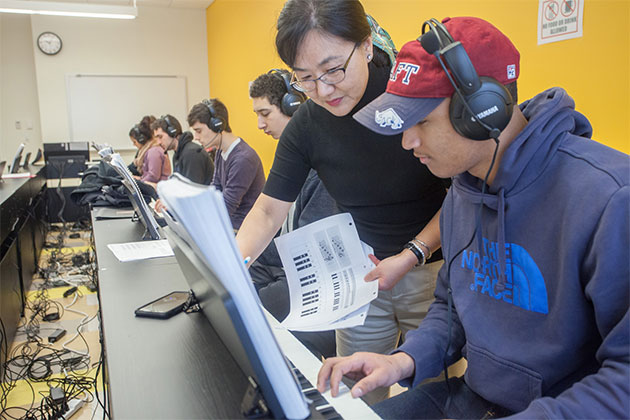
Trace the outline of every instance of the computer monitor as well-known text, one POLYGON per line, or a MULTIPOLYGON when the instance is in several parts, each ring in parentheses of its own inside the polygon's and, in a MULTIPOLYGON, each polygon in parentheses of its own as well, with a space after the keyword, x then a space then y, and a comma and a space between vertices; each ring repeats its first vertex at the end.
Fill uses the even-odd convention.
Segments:
POLYGON ((64 143, 44 143, 44 150, 43 152, 46 164, 46 174, 48 179, 61 178, 77 178, 84 172, 90 159, 89 142, 66 142, 64 143))
MULTIPOLYGON (((249 378, 251 387, 248 393, 259 392, 264 400, 258 401, 254 398, 245 398, 240 410, 244 413, 253 408, 248 404, 259 405, 270 411, 267 415, 273 418, 305 418, 312 414, 317 418, 317 411, 308 405, 301 391, 299 383, 283 354, 256 299, 251 295, 251 304, 245 309, 237 303, 227 289, 226 282, 249 281, 248 279, 220 278, 216 273, 221 271, 213 269, 188 234, 168 212, 165 216, 168 225, 164 231, 182 271, 199 304, 202 311, 234 358, 245 376, 249 378)), ((219 238, 211 238, 215 241, 219 238)))
POLYGON ((22 143, 18 146, 18 148, 12 162, 10 169, 10 173, 18 173, 20 167, 20 163, 25 145, 26 144, 22 143))
POLYGON ((144 239, 148 239, 157 240, 162 238, 158 230, 158 224, 153 214, 152 209, 148 206, 140 189, 121 157, 118 153, 103 155, 103 160, 113 167, 116 172, 122 176, 122 183, 125 188, 126 193, 135 211, 137 219, 144 225, 146 230, 144 239))

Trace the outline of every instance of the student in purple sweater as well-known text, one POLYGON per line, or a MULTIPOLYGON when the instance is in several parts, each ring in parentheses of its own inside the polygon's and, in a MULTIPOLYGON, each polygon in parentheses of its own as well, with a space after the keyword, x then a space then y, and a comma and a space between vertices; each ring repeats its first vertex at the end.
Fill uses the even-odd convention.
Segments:
POLYGON ((263 189, 265 182, 265 178, 261 161, 255 150, 248 145, 244 140, 232 133, 229 123, 227 108, 219 99, 209 99, 197 104, 192 108, 188 116, 188 123, 193 130, 195 140, 200 141, 204 148, 215 147, 217 150, 215 158, 215 170, 212 185, 223 193, 226 206, 234 229, 238 231, 242 222, 263 189))
POLYGON ((167 178, 172 173, 170 161, 157 141, 153 136, 151 125, 156 119, 152 116, 145 116, 142 120, 131 129, 129 133, 130 138, 135 146, 139 149, 137 154, 134 159, 133 164, 138 174, 136 178, 155 187, 156 183, 167 178))

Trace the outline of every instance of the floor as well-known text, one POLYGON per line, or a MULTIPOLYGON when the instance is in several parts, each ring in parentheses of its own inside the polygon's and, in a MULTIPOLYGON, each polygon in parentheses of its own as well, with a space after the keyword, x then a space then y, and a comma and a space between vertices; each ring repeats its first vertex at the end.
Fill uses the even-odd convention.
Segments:
POLYGON ((0 419, 34 418, 63 418, 76 420, 103 418, 103 411, 97 399, 103 400, 102 371, 100 365, 101 348, 99 338, 98 301, 93 278, 95 265, 91 243, 91 227, 71 224, 52 224, 38 263, 40 270, 34 277, 27 295, 25 315, 20 321, 14 341, 9 350, 5 376, 0 384, 2 395, 0 402, 0 419), (66 331, 56 340, 49 338, 59 329, 66 331))
MULTIPOLYGON (((41 418, 50 418, 53 413, 64 414, 65 419, 81 420, 97 418, 103 418, 103 378, 100 362, 101 347, 99 342, 98 301, 93 278, 95 266, 90 227, 71 227, 55 224, 49 233, 39 261, 40 272, 34 276, 27 298, 27 307, 9 352, 9 360, 4 382, 0 383, 0 415, 0 419, 41 418), (51 387, 63 389, 69 407, 63 407, 51 400, 51 387), (66 333, 55 342, 49 342, 49 336, 57 329, 64 329, 66 333), (73 413, 69 412, 75 404, 79 408, 73 413), (59 312, 59 319, 49 319, 56 317, 59 312)), ((466 365, 464 359, 449 369, 449 376, 463 374, 466 365)), ((389 394, 394 397, 407 389, 394 383, 389 394)))

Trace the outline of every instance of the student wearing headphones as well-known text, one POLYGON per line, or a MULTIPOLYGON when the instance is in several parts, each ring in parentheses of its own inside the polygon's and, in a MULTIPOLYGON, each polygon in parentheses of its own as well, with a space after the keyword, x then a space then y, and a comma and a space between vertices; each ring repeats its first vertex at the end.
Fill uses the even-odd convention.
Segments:
POLYGON ((189 132, 182 132, 181 124, 174 116, 167 114, 154 122, 151 127, 157 140, 164 151, 174 150, 173 163, 174 171, 196 183, 207 185, 211 183, 214 171, 214 165, 209 156, 202 147, 192 141, 194 136, 189 132))
MULTIPOLYGON (((285 70, 274 69, 258 76, 250 85, 249 94, 252 99, 253 109, 257 116, 258 128, 277 140, 299 106, 307 100, 306 95, 292 88, 290 84, 290 73, 285 70)), ((290 308, 288 285, 283 267, 273 240, 254 263, 250 266, 249 271, 262 303, 269 312, 281 322, 288 315, 290 308)), ((316 172, 311 170, 304 185, 291 209, 283 227, 283 234, 338 212, 336 204, 323 185, 316 172)), ((295 336, 312 352, 318 357, 330 357, 336 355, 335 335, 334 331, 323 331, 321 332, 294 332, 295 336)))
POLYGON ((151 128, 151 124, 155 121, 155 117, 151 116, 145 116, 139 123, 133 126, 129 132, 129 135, 132 142, 138 149, 136 156, 130 165, 130 169, 137 179, 150 184, 154 187, 157 182, 167 179, 171 172, 171 165, 170 161, 163 151, 154 137, 151 128))
POLYGON ((592 126, 576 109, 573 99, 561 88, 551 88, 518 105, 516 95, 516 80, 519 75, 519 53, 509 39, 487 21, 470 17, 425 21, 422 37, 406 44, 400 52, 386 92, 353 116, 371 130, 384 134, 403 133, 402 145, 439 177, 455 177, 442 208, 440 224, 445 262, 438 276, 435 301, 418 329, 407 334, 404 344, 389 356, 365 353, 325 361, 318 378, 318 388, 322 391, 328 378, 335 396, 342 374, 359 380, 351 391, 356 398, 376 387, 400 381, 412 389, 373 407, 384 418, 490 418, 510 415, 514 418, 630 418, 629 268, 630 230, 630 162, 628 156, 591 140, 592 126), (418 386, 423 379, 432 377, 463 355, 469 363, 464 377, 418 386))
POLYGON ((257 153, 241 138, 232 133, 227 108, 219 99, 209 99, 201 102, 192 107, 187 119, 196 139, 206 148, 213 147, 217 149, 215 159, 215 170, 212 185, 223 193, 224 200, 234 229, 238 231, 242 222, 261 192, 265 183, 265 178, 261 161, 257 153))

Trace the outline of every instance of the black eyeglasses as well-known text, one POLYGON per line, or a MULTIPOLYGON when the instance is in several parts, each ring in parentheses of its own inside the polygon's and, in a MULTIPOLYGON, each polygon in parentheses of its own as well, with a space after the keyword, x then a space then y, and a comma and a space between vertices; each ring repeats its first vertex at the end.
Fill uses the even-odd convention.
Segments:
POLYGON ((290 84, 295 89, 302 92, 309 92, 315 89, 318 80, 325 84, 332 85, 342 82, 345 79, 346 71, 352 56, 357 47, 361 43, 356 43, 346 61, 342 67, 331 69, 315 79, 304 80, 300 80, 297 76, 295 72, 293 72, 290 84))

